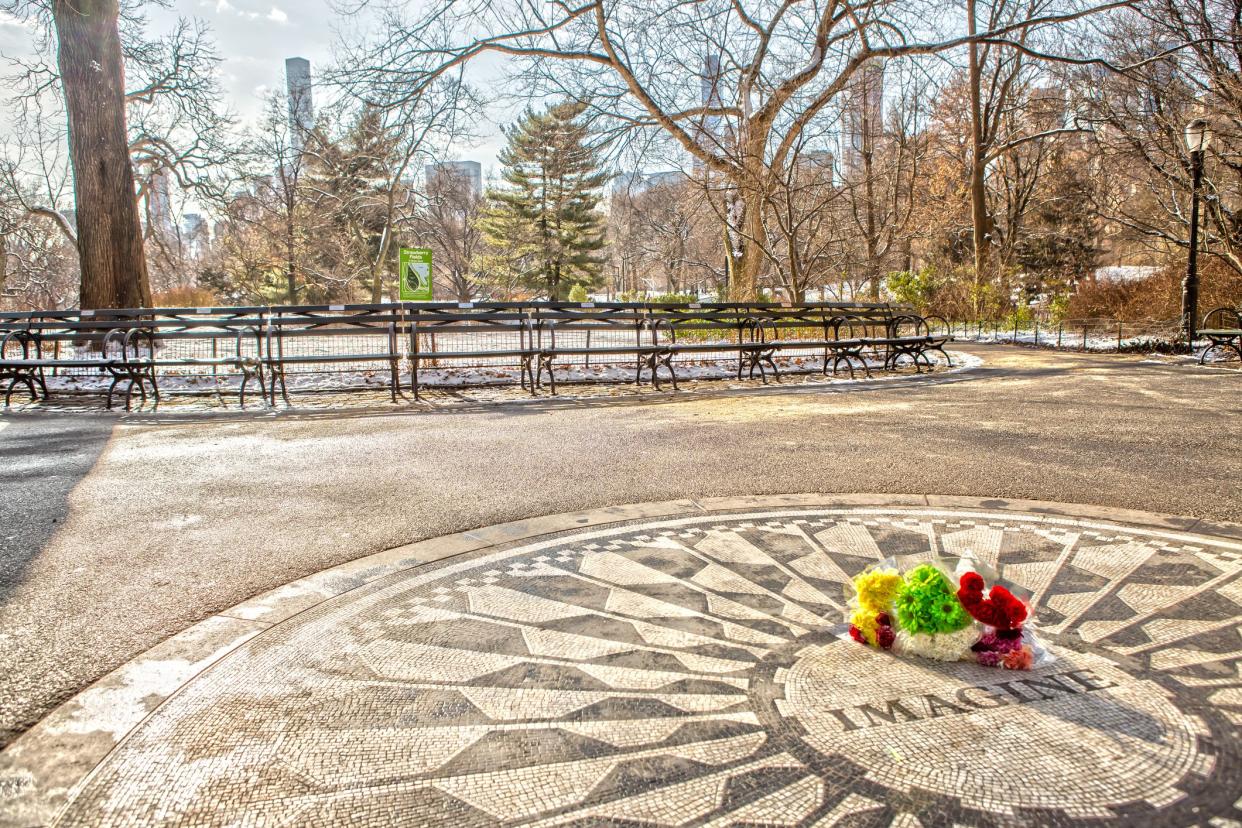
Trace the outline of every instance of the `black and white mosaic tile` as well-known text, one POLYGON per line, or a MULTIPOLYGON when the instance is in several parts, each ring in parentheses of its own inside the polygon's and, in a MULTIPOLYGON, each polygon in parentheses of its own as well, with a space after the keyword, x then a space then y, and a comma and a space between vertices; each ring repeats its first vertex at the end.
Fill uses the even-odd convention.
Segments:
POLYGON ((122 742, 71 797, 60 824, 307 825, 317 824, 750 825, 1236 824, 1242 820, 1242 589, 1239 545, 1092 521, 993 512, 861 507, 720 514, 587 531, 399 573, 325 603, 259 635, 179 691, 122 742), (974 555, 1032 593, 1039 626, 1056 659, 1029 673, 897 658, 848 641, 844 623, 845 583, 862 568, 891 555, 974 555))

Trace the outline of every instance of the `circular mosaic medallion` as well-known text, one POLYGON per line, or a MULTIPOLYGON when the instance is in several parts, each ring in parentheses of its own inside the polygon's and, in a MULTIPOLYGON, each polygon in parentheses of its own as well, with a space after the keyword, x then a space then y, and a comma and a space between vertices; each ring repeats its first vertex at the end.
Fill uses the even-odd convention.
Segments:
POLYGON ((997 512, 855 507, 706 515, 575 533, 393 575, 341 596, 259 635, 170 698, 102 763, 61 812, 61 823, 309 823, 478 825, 701 824, 828 825, 918 820, 925 824, 1048 824, 1075 821, 1179 825, 1242 816, 1242 767, 1237 729, 1242 713, 1241 545, 1088 521, 997 512), (844 588, 855 572, 888 556, 973 556, 1032 594, 1037 623, 1053 657, 1028 673, 899 657, 855 644, 844 633, 844 588))

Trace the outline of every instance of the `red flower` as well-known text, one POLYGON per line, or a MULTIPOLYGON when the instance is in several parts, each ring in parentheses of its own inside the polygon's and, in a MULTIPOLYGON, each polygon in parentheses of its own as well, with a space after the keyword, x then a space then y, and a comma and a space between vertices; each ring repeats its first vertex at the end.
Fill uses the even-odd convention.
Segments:
POLYGON ((869 644, 861 630, 856 625, 851 625, 849 629, 849 634, 855 641, 864 644, 869 644))
POLYGON ((893 628, 887 625, 877 627, 877 642, 880 648, 887 650, 891 648, 895 640, 895 634, 893 628))
POLYGON ((1027 615, 1027 608, 1023 602, 1014 596, 1004 586, 996 585, 991 588, 988 598, 984 596, 984 580, 977 572, 967 572, 961 577, 958 596, 960 602, 970 615, 979 621, 1000 630, 1011 630, 1019 628, 1027 615))

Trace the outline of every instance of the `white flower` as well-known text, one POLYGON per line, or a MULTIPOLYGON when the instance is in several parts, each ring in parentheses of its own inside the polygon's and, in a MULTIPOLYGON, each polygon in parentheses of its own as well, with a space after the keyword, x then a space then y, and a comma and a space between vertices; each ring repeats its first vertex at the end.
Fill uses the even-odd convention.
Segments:
POLYGON ((912 634, 902 630, 897 630, 892 650, 896 653, 904 655, 914 655, 942 661, 957 661, 967 659, 971 656, 971 646, 978 641, 979 635, 975 625, 971 624, 961 630, 949 633, 929 634, 912 634))

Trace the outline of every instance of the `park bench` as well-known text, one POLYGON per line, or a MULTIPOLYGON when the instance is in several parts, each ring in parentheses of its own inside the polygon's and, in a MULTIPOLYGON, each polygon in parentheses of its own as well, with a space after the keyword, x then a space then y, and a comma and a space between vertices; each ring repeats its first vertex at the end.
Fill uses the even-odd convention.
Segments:
POLYGON ((48 395, 47 374, 97 373, 112 378, 107 390, 108 408, 123 385, 127 410, 134 395, 160 397, 160 377, 179 372, 189 378, 241 374, 240 403, 244 406, 251 381, 257 380, 264 402, 274 406, 278 390, 289 403, 289 373, 337 373, 382 366, 393 401, 402 393, 402 361, 408 359, 414 398, 428 383, 427 371, 449 366, 480 370, 462 381, 487 381, 489 371, 499 377, 516 366, 522 386, 535 395, 546 381, 556 393, 556 372, 578 362, 632 365, 636 384, 648 376, 658 390, 666 377, 677 389, 679 362, 736 360, 736 377, 781 378, 782 363, 809 356, 822 360, 822 373, 863 370, 869 377, 875 363, 891 369, 908 360, 918 372, 932 365, 929 352, 942 350, 950 336, 931 332, 935 317, 921 318, 907 308, 880 303, 685 303, 681 305, 583 302, 473 303, 469 302, 221 308, 182 308, 0 313, 0 382, 8 405, 16 388, 24 386, 33 399, 48 395))
POLYGON ((443 361, 465 367, 485 367, 518 362, 521 387, 534 392, 536 382, 533 364, 539 354, 529 312, 524 305, 517 303, 462 303, 423 303, 405 306, 408 325, 411 388, 415 399, 420 399, 420 370, 425 364, 438 369, 443 361))
POLYGON ((6 318, 0 372, 0 380, 9 379, 4 402, 10 405, 12 392, 19 383, 26 386, 33 399, 38 399, 37 387, 45 399, 50 397, 46 382, 47 371, 94 371, 112 377, 106 393, 106 405, 110 410, 117 387, 125 383, 125 409, 130 410, 135 390, 145 403, 148 386, 155 400, 159 401, 158 371, 173 368, 210 368, 216 377, 220 368, 230 368, 242 374, 238 403, 244 407, 248 384, 256 378, 263 389, 259 333, 261 319, 253 308, 209 309, 118 309, 31 314, 21 328, 6 318), (170 347, 185 344, 209 346, 211 354, 186 352, 186 348, 170 347), (231 347, 222 355, 219 341, 228 341, 231 347), (74 356, 63 356, 63 348, 72 345, 74 356))
POLYGON ((400 392, 400 365, 402 358, 398 345, 398 332, 406 324, 403 306, 396 304, 361 304, 355 305, 280 306, 270 308, 264 320, 262 364, 267 368, 269 401, 274 406, 278 387, 285 404, 289 403, 287 379, 288 369, 300 367, 305 370, 320 366, 336 366, 338 370, 347 365, 367 366, 377 362, 387 366, 391 399, 395 402, 400 392), (337 348, 344 341, 345 348, 337 348))
POLYGON ((1204 364, 1208 354, 1215 350, 1229 349, 1236 353, 1242 361, 1242 311, 1236 308, 1226 306, 1213 309, 1204 316, 1202 326, 1197 332, 1199 336, 1208 340, 1208 344, 1204 348, 1199 357, 1199 364, 1204 364))
POLYGON ((889 370, 897 369, 900 358, 909 357, 917 372, 921 372, 920 363, 926 365, 929 369, 933 367, 928 351, 939 352, 949 366, 953 365, 944 347, 952 336, 948 332, 948 322, 941 317, 925 317, 910 313, 904 313, 893 317, 889 324, 885 368, 889 370), (933 333, 932 324, 942 325, 947 333, 941 334, 933 333))
POLYGON ((650 315, 645 305, 631 303, 585 303, 542 303, 531 311, 531 321, 535 335, 536 367, 533 389, 542 386, 542 378, 546 369, 551 392, 556 393, 555 366, 558 358, 582 356, 584 367, 589 367, 591 357, 633 356, 635 360, 635 384, 641 384, 644 367, 650 371, 653 384, 659 390, 658 366, 667 357, 667 349, 652 341, 644 341, 644 332, 649 330, 650 315))
MULTIPOLYGON (((794 351, 822 351, 822 372, 836 374, 843 363, 853 378, 856 363, 871 377, 870 367, 863 353, 867 350, 885 349, 884 366, 893 369, 901 356, 911 356, 918 371, 921 364, 931 365, 925 350, 938 350, 948 359, 942 347, 948 337, 934 337, 926 330, 894 332, 894 324, 920 319, 909 312, 894 316, 892 305, 880 304, 827 303, 816 305, 795 305, 788 303, 759 305, 693 304, 653 307, 652 328, 665 338, 669 356, 681 354, 702 356, 736 350, 738 380, 757 371, 765 384, 769 371, 778 381, 781 374, 774 357, 794 351), (732 341, 721 341, 720 336, 727 332, 732 341)), ((670 358, 665 361, 676 386, 676 376, 670 358)))
MULTIPOLYGON (((46 383, 46 372, 52 369, 63 368, 108 370, 115 360, 102 353, 95 356, 63 359, 52 354, 52 345, 55 335, 41 320, 30 319, 24 328, 11 327, 0 336, 0 382, 7 382, 4 401, 6 407, 10 405, 13 393, 20 384, 25 386, 32 401, 38 400, 41 393, 44 400, 51 396, 46 383)), ((85 340, 98 339, 97 334, 84 332, 79 335, 85 340)), ((73 326, 71 322, 55 326, 59 330, 73 326)))

